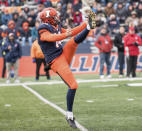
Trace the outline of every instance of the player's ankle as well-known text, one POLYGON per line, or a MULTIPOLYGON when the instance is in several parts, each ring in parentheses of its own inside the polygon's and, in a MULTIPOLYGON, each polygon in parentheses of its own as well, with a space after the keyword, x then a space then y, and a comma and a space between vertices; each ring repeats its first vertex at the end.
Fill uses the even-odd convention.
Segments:
POLYGON ((67 119, 69 119, 73 120, 73 112, 67 111, 66 115, 67 119))

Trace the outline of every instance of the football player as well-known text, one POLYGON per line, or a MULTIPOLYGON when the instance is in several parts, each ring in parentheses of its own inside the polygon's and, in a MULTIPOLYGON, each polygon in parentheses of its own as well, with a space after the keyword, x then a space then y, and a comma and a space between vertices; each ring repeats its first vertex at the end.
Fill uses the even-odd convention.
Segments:
POLYGON ((38 33, 38 42, 40 46, 45 57, 46 62, 48 66, 52 70, 59 75, 68 87, 67 96, 66 95, 67 105, 67 110, 66 119, 70 126, 74 128, 78 128, 77 127, 75 123, 75 119, 73 115, 73 106, 75 94, 78 87, 78 85, 69 67, 73 57, 79 44, 80 43, 85 39, 88 34, 90 30, 95 28, 95 17, 94 13, 90 10, 90 15, 88 16, 88 20, 87 22, 83 22, 81 25, 69 30, 61 27, 60 20, 58 14, 58 12, 53 8, 46 8, 41 12, 39 14, 41 25, 39 26, 38 33), (61 41, 69 37, 70 37, 72 38, 66 43, 64 47, 62 47, 62 45, 61 41))

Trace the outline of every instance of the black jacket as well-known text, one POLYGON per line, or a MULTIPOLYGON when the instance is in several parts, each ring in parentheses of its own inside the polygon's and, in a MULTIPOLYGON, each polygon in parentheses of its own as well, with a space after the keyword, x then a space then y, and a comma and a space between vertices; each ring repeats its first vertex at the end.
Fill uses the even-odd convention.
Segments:
POLYGON ((2 51, 5 51, 5 54, 6 62, 15 63, 17 59, 21 58, 22 54, 22 50, 20 44, 19 43, 15 41, 12 43, 7 39, 3 47, 2 46, 2 51), (11 48, 9 51, 8 46, 11 46, 11 48))
POLYGON ((118 48, 118 52, 124 52, 124 48, 123 35, 119 33, 115 35, 114 41, 114 45, 118 48))

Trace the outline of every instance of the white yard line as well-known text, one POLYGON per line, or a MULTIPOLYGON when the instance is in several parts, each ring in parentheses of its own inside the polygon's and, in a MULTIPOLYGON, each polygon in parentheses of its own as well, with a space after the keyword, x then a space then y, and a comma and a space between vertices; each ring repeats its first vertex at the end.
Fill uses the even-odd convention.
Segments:
MULTIPOLYGON (((87 83, 100 82, 104 82, 119 81, 129 81, 142 80, 142 78, 113 78, 109 79, 97 79, 83 80, 84 79, 80 80, 77 80, 78 83, 87 83)), ((0 86, 20 86, 24 84, 27 85, 51 85, 60 84, 64 84, 64 82, 62 81, 49 81, 47 82, 28 82, 15 84, 15 83, 8 84, 0 83, 0 86)))
POLYGON ((127 84, 127 85, 132 87, 137 86, 138 87, 142 87, 142 83, 130 83, 132 84, 127 84))
MULTIPOLYGON (((66 115, 66 111, 61 108, 55 104, 49 101, 42 96, 34 90, 26 85, 24 84, 22 84, 22 86, 33 94, 45 103, 49 105, 54 108, 60 112, 64 115, 66 115)), ((76 121, 75 121, 78 128, 82 131, 88 131, 88 130, 76 121)))
POLYGON ((108 78, 104 79, 94 79, 90 80, 92 79, 88 80, 77 80, 78 83, 82 83, 93 82, 106 82, 119 81, 129 81, 142 80, 142 78, 113 78, 107 79, 108 78))
POLYGON ((116 84, 111 84, 113 85, 98 85, 90 87, 92 88, 98 88, 103 87, 101 88, 108 87, 118 87, 120 85, 116 84))

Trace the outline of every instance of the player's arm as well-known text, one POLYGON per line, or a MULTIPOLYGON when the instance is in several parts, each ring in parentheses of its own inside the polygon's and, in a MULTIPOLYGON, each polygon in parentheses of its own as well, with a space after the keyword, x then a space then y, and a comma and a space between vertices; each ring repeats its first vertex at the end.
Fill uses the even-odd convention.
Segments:
POLYGON ((84 22, 82 24, 72 29, 66 29, 62 28, 61 31, 62 33, 71 32, 71 36, 77 35, 79 33, 86 28, 87 24, 88 23, 84 22))
POLYGON ((53 34, 46 30, 40 30, 39 32, 40 36, 40 40, 43 41, 47 41, 51 42, 58 41, 62 40, 75 35, 82 31, 82 30, 86 28, 87 25, 85 21, 84 23, 79 26, 76 27, 70 30, 63 30, 62 28, 63 33, 59 34, 53 34))

